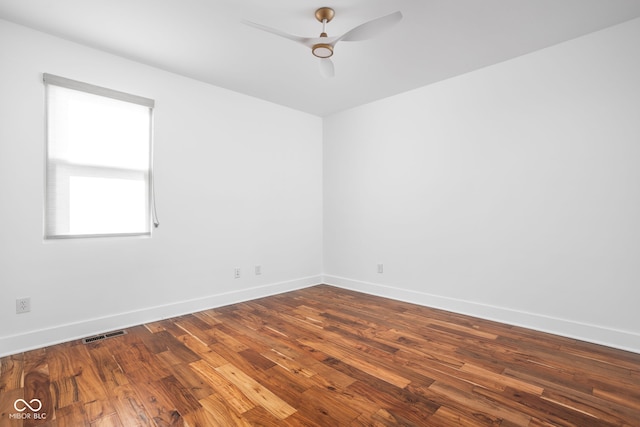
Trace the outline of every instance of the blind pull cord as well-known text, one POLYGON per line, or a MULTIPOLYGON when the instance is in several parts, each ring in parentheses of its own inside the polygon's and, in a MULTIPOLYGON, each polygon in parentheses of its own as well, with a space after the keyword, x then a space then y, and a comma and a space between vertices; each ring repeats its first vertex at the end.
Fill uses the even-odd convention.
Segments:
POLYGON ((156 205, 155 186, 154 181, 152 176, 151 184, 152 192, 152 219, 154 227, 154 228, 158 228, 160 224, 158 218, 156 205))

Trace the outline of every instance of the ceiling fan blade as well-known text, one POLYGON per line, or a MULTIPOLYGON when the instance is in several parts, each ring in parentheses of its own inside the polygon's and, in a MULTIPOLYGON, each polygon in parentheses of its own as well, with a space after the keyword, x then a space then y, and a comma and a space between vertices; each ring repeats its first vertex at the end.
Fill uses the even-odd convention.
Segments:
POLYGON ((331 59, 329 58, 322 58, 320 59, 319 60, 320 70, 320 74, 325 78, 333 78, 335 75, 335 68, 333 63, 331 59))
POLYGON ((248 26, 267 32, 280 36, 307 46, 309 45, 309 41, 313 39, 311 38, 303 37, 294 35, 284 32, 280 30, 265 26, 261 24, 256 23, 249 21, 243 20, 242 23, 248 26))
POLYGON ((400 21, 404 15, 399 11, 390 14, 367 22, 356 27, 339 37, 339 40, 350 41, 357 41, 366 40, 374 37, 391 27, 400 21))

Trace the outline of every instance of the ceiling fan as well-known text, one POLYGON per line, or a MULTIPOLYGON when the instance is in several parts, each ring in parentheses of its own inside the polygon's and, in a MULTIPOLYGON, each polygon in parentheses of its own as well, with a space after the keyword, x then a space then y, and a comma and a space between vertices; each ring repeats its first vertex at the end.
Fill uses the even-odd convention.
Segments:
POLYGON ((326 32, 326 24, 330 22, 335 16, 335 12, 332 8, 326 7, 321 7, 315 11, 315 16, 318 21, 322 23, 322 32, 319 37, 305 37, 289 34, 282 31, 249 21, 243 21, 243 23, 250 26, 291 40, 302 44, 311 49, 313 55, 320 58, 320 71, 321 75, 327 78, 335 76, 335 70, 334 65, 330 58, 333 54, 334 47, 340 41, 358 41, 370 39, 394 25, 402 19, 402 13, 398 11, 367 22, 356 27, 339 36, 329 37, 326 32))

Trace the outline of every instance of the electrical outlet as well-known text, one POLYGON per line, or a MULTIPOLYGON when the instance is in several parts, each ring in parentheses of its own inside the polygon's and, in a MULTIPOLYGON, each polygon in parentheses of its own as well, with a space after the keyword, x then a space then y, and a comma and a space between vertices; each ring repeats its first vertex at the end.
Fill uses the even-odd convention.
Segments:
POLYGON ((383 272, 383 264, 377 264, 377 272, 380 274, 384 273, 383 272))
POLYGON ((31 306, 30 297, 26 297, 28 298, 24 298, 16 299, 16 314, 26 313, 31 311, 31 306))
POLYGON ((255 275, 261 275, 261 265, 256 265, 255 268, 255 275))
POLYGON ((234 268, 234 278, 236 279, 240 278, 241 274, 241 272, 240 268, 234 268))

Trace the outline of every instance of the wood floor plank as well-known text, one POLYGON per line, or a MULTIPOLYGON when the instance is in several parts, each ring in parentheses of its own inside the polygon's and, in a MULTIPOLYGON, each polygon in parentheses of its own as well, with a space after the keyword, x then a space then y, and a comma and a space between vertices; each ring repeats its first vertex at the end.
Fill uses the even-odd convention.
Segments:
POLYGON ((195 372, 191 366, 187 365, 173 365, 171 368, 172 375, 177 378, 179 378, 181 383, 185 386, 193 397, 198 400, 207 397, 215 392, 215 391, 209 382, 195 372))
POLYGON ((430 391, 445 396, 450 401, 459 402, 469 409, 472 414, 482 414, 486 419, 495 418, 499 419, 502 425, 502 421, 507 421, 515 425, 522 426, 527 426, 531 420, 530 416, 509 407, 502 406, 494 401, 476 393, 472 390, 470 391, 462 390, 440 382, 434 382, 429 388, 430 391))
POLYGON ((160 380, 160 384, 165 392, 169 397, 173 405, 179 413, 183 416, 199 409, 202 407, 198 402, 198 401, 192 393, 172 375, 171 375, 160 380))
POLYGON ((0 358, 0 393, 5 393, 14 390, 22 388, 22 378, 24 367, 24 354, 19 354, 17 355, 8 356, 4 358, 0 358))
POLYGON ((86 345, 75 341, 0 358, 0 427, 71 427, 102 426, 145 427, 174 426, 204 427, 293 426, 315 427, 358 426, 415 426, 640 427, 640 354, 619 350, 485 320, 324 285, 312 287, 127 328, 127 334, 86 345), (46 419, 16 420, 14 402, 40 400, 46 419))
POLYGON ((404 388, 412 381, 406 378, 378 365, 359 358, 352 352, 338 346, 316 341, 301 339, 300 342, 308 346, 321 351, 337 359, 344 360, 349 364, 373 376, 398 387, 404 388))
POLYGON ((124 423, 126 423, 126 427, 146 427, 153 426, 154 424, 141 399, 135 391, 128 383, 109 390, 110 399, 113 403, 116 412, 124 423))
POLYGON ((228 405, 226 400, 220 395, 212 395, 207 398, 200 401, 201 404, 205 410, 209 415, 207 418, 210 423, 202 426, 203 427, 213 426, 228 427, 249 427, 250 423, 240 414, 236 412, 228 405))
POLYGON ((275 364, 279 365, 284 369, 289 371, 295 374, 299 374, 304 376, 308 378, 312 377, 318 374, 310 368, 306 367, 300 363, 293 359, 277 351, 272 349, 273 350, 262 353, 263 358, 268 360, 275 364))
POLYGON ((139 382, 133 382, 132 386, 140 397, 146 412, 149 413, 154 424, 162 426, 184 426, 184 419, 176 407, 176 403, 172 399, 171 394, 166 391, 159 379, 155 381, 139 382))
POLYGON ((265 374, 255 378, 261 383, 269 385, 269 390, 293 407, 298 408, 302 393, 314 386, 318 386, 319 375, 309 378, 285 369, 278 365, 276 365, 263 373, 265 374))
POLYGON ((185 425, 189 427, 223 427, 246 426, 250 425, 240 416, 236 414, 230 414, 223 402, 217 401, 217 405, 206 400, 201 401, 203 408, 186 415, 185 418, 185 425))
POLYGON ((333 425, 336 426, 349 426, 361 413, 354 409, 338 394, 334 392, 328 392, 317 387, 313 387, 303 393, 300 405, 300 409, 305 415, 309 419, 320 425, 327 426, 333 425))
POLYGON ((398 390, 391 392, 387 389, 381 389, 358 381, 347 387, 347 392, 357 396, 364 396, 377 405, 378 409, 371 414, 372 419, 380 417, 384 420, 385 424, 393 423, 393 425, 404 424, 426 425, 428 420, 440 406, 418 395, 411 393, 404 389, 398 390))
POLYGON ((253 403, 264 408, 279 419, 285 419, 297 410, 292 407, 268 389, 247 375, 232 364, 226 364, 215 369, 217 371, 242 391, 244 395, 248 397, 253 403))
POLYGON ((428 421, 425 425, 437 427, 463 426, 468 427, 478 427, 487 426, 486 421, 463 415, 458 411, 450 409, 445 406, 441 406, 434 415, 429 417, 428 421))
MULTIPOLYGON (((407 404, 427 414, 433 413, 439 406, 439 404, 424 398, 421 393, 415 393, 408 388, 400 388, 387 382, 375 377, 352 366, 347 363, 334 358, 329 358, 324 361, 334 368, 349 376, 353 377, 356 381, 348 386, 346 390, 365 394, 371 400, 375 401, 383 408, 395 407, 399 404, 407 404)), ((429 384, 422 384, 423 387, 428 387, 429 384)))
POLYGON ((243 418, 246 422, 252 426, 269 427, 280 427, 283 425, 283 421, 274 416, 262 407, 258 406, 243 414, 243 418))
POLYGON ((113 404, 110 400, 96 400, 89 402, 85 402, 84 407, 86 417, 89 421, 91 425, 110 425, 113 423, 120 423, 120 422, 113 404))
POLYGON ((0 392, 0 427, 23 427, 23 420, 15 418, 16 411, 13 404, 19 399, 24 399, 24 389, 20 388, 13 388, 13 389, 0 392))
POLYGON ((480 384, 484 384, 494 382, 495 384, 499 384, 503 387, 512 387, 519 390, 533 394, 540 395, 543 393, 544 389, 540 386, 532 385, 523 381, 519 380, 500 374, 495 373, 473 365, 466 362, 460 369, 460 371, 473 374, 473 380, 480 384))
POLYGON ((112 351, 105 346, 97 346, 90 349, 90 355, 99 377, 107 390, 128 383, 128 379, 113 356, 112 351))
POLYGON ((58 409, 57 408, 55 420, 57 427, 69 427, 88 426, 89 422, 84 411, 82 402, 77 402, 58 409))
POLYGON ((114 413, 107 416, 103 417, 91 422, 90 425, 92 427, 125 427, 120 420, 119 416, 114 413))
POLYGON ((199 361, 191 364, 191 366, 197 374, 206 380, 213 389, 215 394, 219 395, 226 402, 227 406, 231 407, 236 414, 242 414, 254 408, 255 404, 246 396, 242 392, 238 387, 217 371, 214 367, 203 361, 199 361))

